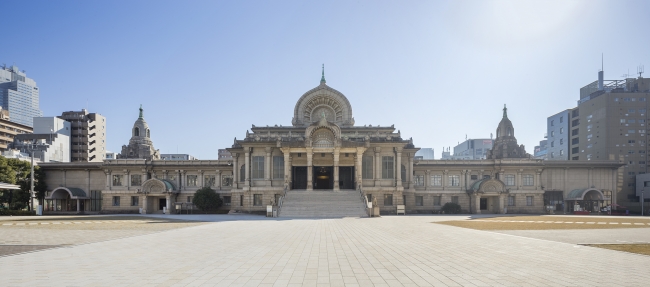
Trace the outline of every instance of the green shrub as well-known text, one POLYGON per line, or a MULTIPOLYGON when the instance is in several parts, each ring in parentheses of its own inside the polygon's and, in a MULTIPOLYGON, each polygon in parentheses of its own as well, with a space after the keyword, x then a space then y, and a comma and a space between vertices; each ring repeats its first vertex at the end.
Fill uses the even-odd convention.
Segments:
POLYGON ((0 216, 11 216, 9 215, 16 216, 28 216, 35 215, 35 211, 19 210, 0 209, 0 216))
POLYGON ((203 211, 208 210, 215 210, 219 208, 223 203, 222 199, 219 196, 215 191, 208 187, 204 187, 196 191, 192 200, 192 202, 198 209, 203 211))
POLYGON ((461 208, 459 204, 448 202, 449 203, 445 203, 441 209, 445 214, 457 214, 461 213, 461 208))

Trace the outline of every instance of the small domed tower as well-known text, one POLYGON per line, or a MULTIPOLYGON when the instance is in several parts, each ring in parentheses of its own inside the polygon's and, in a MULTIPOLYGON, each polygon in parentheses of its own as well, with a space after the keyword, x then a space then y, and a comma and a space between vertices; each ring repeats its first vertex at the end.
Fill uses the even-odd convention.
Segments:
POLYGON ((517 158, 528 158, 531 156, 526 153, 523 145, 518 145, 517 140, 514 135, 514 128, 512 122, 508 119, 506 106, 504 104, 503 117, 497 128, 495 142, 494 140, 493 148, 487 152, 487 159, 517 158))
POLYGON ((120 153, 120 158, 131 158, 152 160, 155 159, 160 159, 160 152, 154 148, 153 143, 150 138, 150 129, 143 117, 143 111, 142 106, 140 106, 139 113, 139 118, 135 122, 132 129, 132 135, 128 145, 123 145, 121 155, 120 153))

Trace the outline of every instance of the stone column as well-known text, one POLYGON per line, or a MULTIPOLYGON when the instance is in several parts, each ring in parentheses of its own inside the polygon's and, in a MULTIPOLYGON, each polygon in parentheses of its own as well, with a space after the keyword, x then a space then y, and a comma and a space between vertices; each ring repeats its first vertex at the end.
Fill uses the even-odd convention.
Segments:
POLYGON ((425 190, 427 190, 432 186, 431 179, 431 171, 429 170, 425 170, 425 175, 424 182, 425 190))
POLYGON ((442 188, 443 190, 447 190, 448 180, 448 170, 444 170, 443 172, 442 179, 442 188))
MULTIPOLYGON (((106 188, 107 190, 111 190, 112 183, 111 182, 111 170, 107 169, 104 170, 104 171, 106 175, 106 188)), ((64 187, 65 185, 65 180, 64 182, 64 187)))
POLYGON ((284 179, 285 177, 284 183, 284 187, 288 189, 290 189, 290 184, 291 180, 290 175, 291 171, 290 154, 290 150, 291 149, 287 148, 286 149, 282 149, 282 150, 284 157, 284 179))
POLYGON ((497 213, 500 214, 505 214, 505 202, 507 194, 503 193, 501 193, 498 195, 498 199, 497 208, 498 208, 497 213))
POLYGON ((168 170, 163 170, 161 171, 163 174, 163 179, 168 179, 168 170))
POLYGON ((143 214, 147 214, 147 198, 146 194, 143 196, 141 196, 142 202, 142 212, 143 214))
POLYGON ((480 205, 480 200, 481 196, 477 193, 471 196, 471 200, 473 200, 474 201, 472 205, 473 213, 477 214, 481 214, 480 205))
POLYGON ((77 212, 78 214, 80 211, 80 200, 78 199, 76 200, 77 204, 76 206, 77 212))
POLYGON ((202 170, 198 170, 199 182, 198 187, 201 188, 205 186, 204 177, 204 171, 202 170))
POLYGON ((170 194, 167 194, 166 197, 166 206, 167 214, 170 214, 171 212, 171 198, 170 194))
POLYGON ((237 153, 233 154, 233 172, 232 170, 233 176, 233 188, 238 189, 240 180, 239 177, 239 169, 238 158, 239 154, 235 154, 237 153))
POLYGON ((374 186, 376 187, 380 186, 380 181, 382 177, 382 171, 381 169, 382 165, 380 155, 381 148, 380 147, 376 147, 374 148, 375 158, 375 182, 374 186))
POLYGON ((338 147, 334 149, 333 155, 333 159, 334 179, 334 185, 333 189, 336 191, 340 190, 339 181, 339 162, 340 150, 338 147))
POLYGON ((186 176, 186 171, 184 170, 180 170, 179 181, 181 188, 182 186, 181 190, 186 190, 187 181, 186 176))
POLYGON ((245 153, 245 176, 245 187, 250 187, 250 151, 251 153, 250 147, 245 153))
POLYGON ((413 176, 414 172, 413 167, 414 163, 413 162, 413 154, 409 153, 408 160, 407 180, 408 187, 409 189, 413 189, 413 176))
POLYGON ((363 155, 364 151, 362 148, 357 148, 357 151, 355 155, 355 165, 356 187, 357 188, 361 187, 363 185, 362 170, 363 155))
POLYGON ((396 186, 398 187, 402 187, 401 168, 402 164, 401 166, 402 149, 401 147, 397 147, 396 149, 395 147, 396 157, 396 163, 397 167, 396 172, 396 186))
POLYGON ((125 179, 125 184, 127 188, 127 190, 130 190, 130 180, 129 175, 130 171, 126 169, 124 169, 123 172, 125 179))
POLYGON ((271 179, 271 156, 272 148, 270 147, 266 147, 265 149, 266 153, 265 162, 265 169, 264 176, 266 181, 272 180, 271 179))
POLYGON ((307 190, 313 190, 313 168, 312 164, 313 154, 313 149, 311 148, 307 148, 307 153, 306 151, 307 157, 307 190))
POLYGON ((220 170, 216 170, 215 180, 216 182, 217 187, 221 190, 222 184, 222 179, 221 174, 222 176, 222 171, 220 170))
POLYGON ((522 189, 522 175, 523 169, 520 169, 517 173, 515 186, 516 186, 518 190, 521 189, 522 189))
POLYGON ((461 170, 461 173, 459 183, 459 189, 462 190, 465 186, 466 171, 465 170, 461 170))

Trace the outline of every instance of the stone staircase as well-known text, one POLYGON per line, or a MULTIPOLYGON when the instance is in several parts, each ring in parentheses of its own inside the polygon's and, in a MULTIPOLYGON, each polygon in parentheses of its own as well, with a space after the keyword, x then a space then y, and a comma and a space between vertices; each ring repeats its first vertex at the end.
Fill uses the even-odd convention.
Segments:
POLYGON ((368 217, 358 191, 354 190, 348 190, 336 191, 330 190, 316 190, 312 191, 300 190, 291 190, 287 192, 282 205, 279 216, 285 218, 330 218, 353 217, 368 217))

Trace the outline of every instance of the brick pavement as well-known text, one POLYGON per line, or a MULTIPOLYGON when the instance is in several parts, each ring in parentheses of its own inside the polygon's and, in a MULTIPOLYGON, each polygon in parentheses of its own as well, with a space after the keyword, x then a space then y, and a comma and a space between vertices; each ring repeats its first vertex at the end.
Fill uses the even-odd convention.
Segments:
POLYGON ((380 218, 308 219, 266 219, 261 216, 204 216, 214 222, 197 226, 68 247, 50 249, 0 258, 0 277, 6 286, 113 286, 117 285, 152 286, 404 286, 642 286, 650 281, 650 256, 646 256, 552 241, 436 224, 430 222, 454 218, 445 216, 388 216, 380 218))

